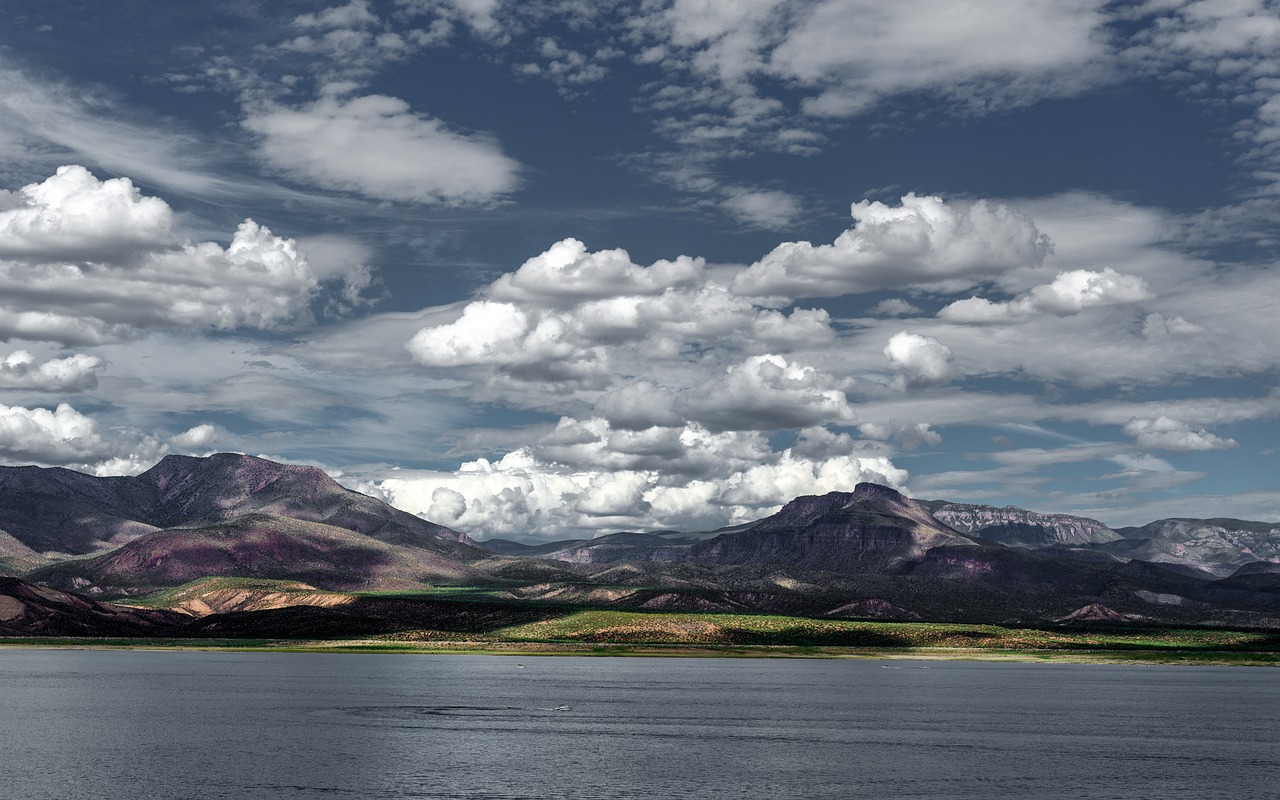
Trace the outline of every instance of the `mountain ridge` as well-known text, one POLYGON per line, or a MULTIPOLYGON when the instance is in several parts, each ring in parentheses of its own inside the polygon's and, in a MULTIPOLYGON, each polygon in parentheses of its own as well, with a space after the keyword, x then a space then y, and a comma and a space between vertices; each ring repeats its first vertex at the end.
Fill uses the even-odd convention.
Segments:
MULTIPOLYGON (((1280 613, 1280 526, 1227 519, 1158 521, 1142 528, 1113 530, 1084 517, 911 498, 890 487, 861 482, 850 491, 796 497, 762 520, 709 532, 627 532, 539 545, 502 542, 491 546, 342 487, 319 469, 234 454, 169 456, 138 476, 105 478, 33 467, 0 468, 0 567, 48 588, 90 595, 97 599, 159 597, 193 581, 224 580, 310 586, 309 592, 273 591, 266 600, 235 591, 202 591, 181 601, 190 609, 269 615, 273 623, 352 625, 351 630, 376 629, 387 607, 334 600, 341 593, 432 592, 436 586, 477 587, 507 602, 648 610, 694 610, 977 622, 1138 619, 1195 624, 1266 624, 1280 613), (284 613, 289 604, 326 607, 284 613), (29 543, 53 545, 41 552, 29 543)), ((397 629, 412 622, 395 612, 397 629)), ((243 629, 230 619, 215 623, 243 629)))

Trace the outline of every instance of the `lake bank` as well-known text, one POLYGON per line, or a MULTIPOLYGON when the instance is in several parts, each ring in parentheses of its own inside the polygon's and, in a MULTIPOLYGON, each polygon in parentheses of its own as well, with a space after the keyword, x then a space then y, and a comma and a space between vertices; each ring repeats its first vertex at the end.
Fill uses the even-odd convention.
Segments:
POLYGON ((1264 651, 1226 651, 1179 648, 1006 649, 969 647, 864 647, 777 645, 718 646, 663 643, 644 644, 630 643, 438 641, 405 642, 382 639, 325 640, 202 640, 180 639, 0 638, 0 650, 25 649, 192 651, 222 652, 396 654, 532 656, 584 656, 609 657, 841 659, 892 661, 950 661, 1028 663, 1205 665, 1226 666, 1280 666, 1280 653, 1264 651))

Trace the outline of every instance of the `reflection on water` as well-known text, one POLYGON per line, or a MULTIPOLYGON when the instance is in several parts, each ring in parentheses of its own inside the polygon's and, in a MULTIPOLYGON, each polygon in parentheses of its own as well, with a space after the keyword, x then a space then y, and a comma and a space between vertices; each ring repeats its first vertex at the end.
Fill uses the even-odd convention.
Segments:
POLYGON ((736 660, 465 656, 0 650, 0 727, 5 749, 0 784, 12 798, 735 798, 1234 798, 1271 798, 1280 782, 1274 714, 1280 707, 1280 673, 1264 668, 935 663, 883 665, 864 661, 736 660))

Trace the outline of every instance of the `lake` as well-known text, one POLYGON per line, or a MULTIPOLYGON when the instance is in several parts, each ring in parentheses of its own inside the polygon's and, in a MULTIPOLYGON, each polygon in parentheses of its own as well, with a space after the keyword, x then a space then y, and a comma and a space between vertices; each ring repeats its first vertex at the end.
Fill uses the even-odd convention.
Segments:
POLYGON ((1080 665, 899 661, 294 654, 0 649, 0 784, 5 798, 165 799, 170 798, 786 798, 1117 798, 1275 798, 1280 784, 1280 670, 1273 668, 1080 665))

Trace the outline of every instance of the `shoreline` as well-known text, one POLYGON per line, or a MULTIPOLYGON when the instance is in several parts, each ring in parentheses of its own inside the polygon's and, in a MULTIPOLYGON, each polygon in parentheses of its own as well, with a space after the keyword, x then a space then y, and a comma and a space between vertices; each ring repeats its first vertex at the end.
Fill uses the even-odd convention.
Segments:
POLYGON ((664 658, 782 658, 902 661, 960 661, 998 663, 1178 665, 1195 666, 1280 666, 1280 652, 1159 649, 1012 649, 947 647, 881 648, 873 647, 778 645, 706 645, 559 642, 427 641, 410 642, 375 639, 313 640, 218 640, 164 639, 150 640, 64 637, 8 637, 0 638, 0 650, 102 650, 200 652, 527 656, 659 657, 664 658))

